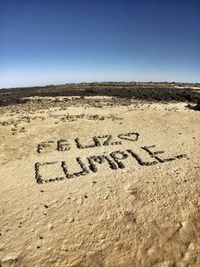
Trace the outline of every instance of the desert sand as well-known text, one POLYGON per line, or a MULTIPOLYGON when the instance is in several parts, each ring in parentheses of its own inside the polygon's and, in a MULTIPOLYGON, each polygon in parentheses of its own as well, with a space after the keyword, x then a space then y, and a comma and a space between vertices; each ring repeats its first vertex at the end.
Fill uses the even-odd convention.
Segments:
POLYGON ((200 266, 200 120, 199 111, 188 109, 185 102, 160 103, 140 101, 136 99, 119 101, 114 97, 66 97, 31 97, 27 103, 0 107, 0 242, 0 259, 1 267, 28 267, 43 266, 68 267, 105 266, 109 267, 146 266, 159 266, 163 267, 178 266, 200 266))

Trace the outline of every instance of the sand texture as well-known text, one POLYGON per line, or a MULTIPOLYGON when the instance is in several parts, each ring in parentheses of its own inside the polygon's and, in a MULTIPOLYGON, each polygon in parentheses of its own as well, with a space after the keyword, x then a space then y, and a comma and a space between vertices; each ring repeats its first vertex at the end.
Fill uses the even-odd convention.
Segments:
POLYGON ((7 267, 69 267, 105 267, 152 266, 171 267, 200 266, 200 115, 199 111, 188 109, 186 103, 163 103, 143 102, 135 99, 119 101, 114 97, 66 97, 31 97, 27 103, 0 107, 0 267, 7 267))

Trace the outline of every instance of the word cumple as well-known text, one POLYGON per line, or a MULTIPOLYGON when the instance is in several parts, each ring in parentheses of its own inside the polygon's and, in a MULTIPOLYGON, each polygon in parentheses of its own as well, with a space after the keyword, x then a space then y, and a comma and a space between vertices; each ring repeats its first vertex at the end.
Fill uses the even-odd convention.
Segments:
MULTIPOLYGON (((92 143, 88 144, 83 144, 80 140, 80 138, 78 138, 74 139, 75 144, 78 149, 92 148, 96 147, 114 145, 120 145, 122 144, 122 140, 131 141, 133 142, 138 140, 139 136, 139 133, 132 132, 128 132, 130 133, 120 134, 116 137, 121 140, 114 141, 113 142, 113 138, 111 134, 107 135, 97 136, 92 137, 92 143)), ((69 140, 63 139, 56 141, 48 141, 40 143, 37 147, 37 152, 40 153, 44 152, 47 148, 50 149, 52 148, 58 151, 69 151, 71 148, 71 146, 68 141, 69 140)))
POLYGON ((102 164, 106 163, 109 168, 113 170, 124 169, 125 167, 124 161, 129 157, 133 159, 138 164, 142 166, 150 166, 155 165, 160 163, 161 164, 165 163, 179 159, 185 158, 186 157, 185 153, 168 158, 162 158, 158 155, 164 154, 164 151, 154 151, 155 145, 151 146, 145 146, 140 148, 147 153, 151 160, 149 161, 145 161, 136 153, 132 149, 128 149, 124 151, 114 151, 109 154, 105 154, 97 156, 91 156, 84 160, 79 157, 76 158, 76 162, 80 170, 77 172, 70 172, 68 164, 64 161, 58 162, 58 161, 39 163, 38 161, 35 165, 35 176, 36 182, 40 184, 45 183, 67 179, 71 179, 72 178, 86 175, 92 172, 94 173, 98 171, 98 166, 102 164), (41 175, 41 169, 46 166, 53 165, 53 169, 56 163, 62 171, 63 176, 46 179, 41 175))

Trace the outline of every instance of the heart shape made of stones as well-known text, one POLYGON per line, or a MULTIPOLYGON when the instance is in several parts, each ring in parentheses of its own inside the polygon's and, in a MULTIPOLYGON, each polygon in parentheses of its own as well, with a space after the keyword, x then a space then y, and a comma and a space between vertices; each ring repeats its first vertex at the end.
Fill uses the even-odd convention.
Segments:
POLYGON ((124 134, 120 134, 117 136, 121 139, 129 141, 137 141, 139 136, 139 133, 131 132, 124 134))

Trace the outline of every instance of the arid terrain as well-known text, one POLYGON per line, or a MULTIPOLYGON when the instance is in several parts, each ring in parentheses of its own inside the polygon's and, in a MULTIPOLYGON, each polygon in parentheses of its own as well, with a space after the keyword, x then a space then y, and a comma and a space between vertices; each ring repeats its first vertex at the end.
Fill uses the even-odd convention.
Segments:
POLYGON ((93 83, 91 84, 72 84, 57 86, 0 90, 0 267, 7 267, 138 267, 143 266, 174 267, 200 266, 200 107, 200 84, 150 83, 93 83))

